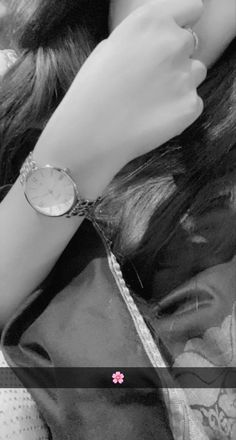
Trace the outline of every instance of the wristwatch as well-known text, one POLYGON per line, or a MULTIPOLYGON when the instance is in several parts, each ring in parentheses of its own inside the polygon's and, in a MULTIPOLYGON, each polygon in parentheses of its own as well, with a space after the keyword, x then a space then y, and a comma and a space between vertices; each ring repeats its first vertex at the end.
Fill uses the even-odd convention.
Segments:
POLYGON ((20 181, 24 189, 25 196, 30 205, 38 212, 46 216, 53 217, 60 217, 64 216, 68 218, 75 216, 81 216, 89 217, 96 204, 102 199, 100 197, 94 201, 85 200, 80 196, 78 188, 68 168, 63 169, 49 165, 41 166, 36 163, 33 158, 33 152, 30 153, 24 162, 20 170, 20 181))

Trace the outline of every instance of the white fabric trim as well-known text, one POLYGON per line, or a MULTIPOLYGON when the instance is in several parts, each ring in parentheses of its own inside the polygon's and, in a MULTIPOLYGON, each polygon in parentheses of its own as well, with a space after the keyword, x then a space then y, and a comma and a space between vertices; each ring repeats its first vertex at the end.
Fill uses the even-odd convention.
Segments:
MULTIPOLYGON (((105 236, 104 233, 96 221, 93 221, 94 226, 102 239, 106 249, 109 266, 118 286, 119 290, 126 305, 141 341, 150 361, 154 368, 165 368, 167 365, 164 360, 159 349, 152 336, 126 284, 119 264, 115 256, 110 249, 110 243, 105 236)), ((171 429, 175 440, 209 440, 198 420, 194 416, 193 412, 188 403, 187 398, 184 392, 181 388, 163 388, 163 393, 168 412, 171 429)))

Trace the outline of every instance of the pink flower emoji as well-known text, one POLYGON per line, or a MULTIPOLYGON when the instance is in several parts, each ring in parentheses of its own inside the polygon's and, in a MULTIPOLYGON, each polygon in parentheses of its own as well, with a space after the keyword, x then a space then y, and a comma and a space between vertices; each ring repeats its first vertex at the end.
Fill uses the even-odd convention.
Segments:
POLYGON ((114 385, 115 384, 118 384, 116 383, 122 384, 124 380, 124 375, 120 372, 119 371, 117 372, 112 375, 114 385))

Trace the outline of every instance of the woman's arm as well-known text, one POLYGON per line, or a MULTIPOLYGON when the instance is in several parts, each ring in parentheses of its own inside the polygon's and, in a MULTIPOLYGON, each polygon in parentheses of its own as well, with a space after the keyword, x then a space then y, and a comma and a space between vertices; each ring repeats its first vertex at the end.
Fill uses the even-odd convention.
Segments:
MULTIPOLYGON (((29 204, 25 197, 19 177, 8 193, 0 204, 0 329, 18 306, 46 277, 82 222, 84 218, 76 216, 70 218, 62 217, 48 217, 36 212, 29 204)), ((37 163, 44 165, 48 163, 63 167, 65 163, 74 172, 79 187, 81 196, 95 201, 102 193, 115 173, 116 167, 108 160, 90 157, 86 154, 85 141, 80 145, 79 137, 69 139, 68 126, 63 116, 65 135, 60 142, 57 135, 58 127, 57 118, 54 116, 38 142, 34 150, 34 158, 37 163), (67 156, 66 151, 64 157, 53 154, 61 142, 69 146, 73 144, 82 154, 79 163, 76 167, 67 156)), ((91 141, 94 136, 90 135, 91 141)))
POLYGON ((25 198, 21 185, 18 179, 0 205, 0 329, 12 313, 26 296, 36 288, 47 275, 79 226, 83 219, 79 217, 74 217, 70 219, 64 218, 53 219, 36 213, 29 205, 25 198))
MULTIPOLYGON (((201 63, 190 58, 194 48, 194 43, 191 33, 180 28, 199 19, 202 11, 202 2, 198 0, 180 0, 177 5, 176 0, 167 0, 165 13, 162 2, 152 2, 138 9, 119 25, 108 38, 97 47, 82 67, 65 97, 47 124, 34 150, 34 159, 42 165, 50 164, 56 166, 70 169, 83 197, 93 200, 100 196, 117 172, 131 160, 159 146, 181 132, 201 114, 203 106, 196 89, 206 76, 206 69, 201 63)), ((81 223, 81 218, 48 218, 36 213, 27 203, 18 179, 0 206, 0 325, 3 326, 6 321, 20 302, 42 282, 49 272, 81 223)))

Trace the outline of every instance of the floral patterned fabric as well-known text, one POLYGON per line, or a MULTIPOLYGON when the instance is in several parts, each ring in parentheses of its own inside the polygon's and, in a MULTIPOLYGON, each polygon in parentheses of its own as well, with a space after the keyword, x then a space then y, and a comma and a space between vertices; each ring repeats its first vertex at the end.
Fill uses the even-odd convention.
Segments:
POLYGON ((199 274, 193 279, 170 294, 159 303, 159 318, 151 321, 152 326, 168 353, 170 366, 177 368, 188 368, 178 374, 178 382, 183 388, 190 406, 195 416, 200 422, 209 440, 236 440, 236 378, 234 370, 236 366, 236 258, 233 258, 230 262, 213 267, 199 274), (168 312, 172 305, 172 313, 168 312), (191 384, 195 385, 191 389, 191 384))
POLYGON ((197 378, 200 388, 187 390, 188 401, 196 416, 204 427, 210 440, 232 440, 236 439, 236 383, 234 388, 227 388, 232 385, 232 381, 229 376, 231 372, 230 367, 235 367, 236 363, 236 301, 233 307, 232 314, 226 317, 223 321, 221 326, 217 327, 212 327, 205 331, 202 337, 190 339, 185 345, 183 353, 176 357, 174 364, 177 367, 182 366, 192 368, 195 375, 196 368, 212 368, 226 366, 228 369, 223 377, 211 377, 210 380, 215 382, 217 387, 209 389, 201 388, 202 383, 204 385, 206 379, 199 374, 197 378), (229 383, 227 386, 227 379, 229 383))

